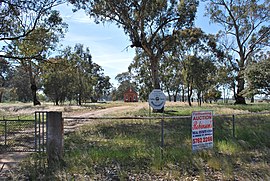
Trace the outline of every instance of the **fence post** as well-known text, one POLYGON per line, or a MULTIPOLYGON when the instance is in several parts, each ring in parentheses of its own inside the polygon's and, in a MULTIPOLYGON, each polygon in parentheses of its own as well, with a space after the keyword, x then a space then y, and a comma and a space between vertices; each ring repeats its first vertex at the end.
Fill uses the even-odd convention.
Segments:
POLYGON ((48 165, 49 169, 51 169, 56 168, 60 166, 63 160, 62 161, 63 149, 63 122, 62 113, 60 112, 47 112, 47 153, 48 165))
POLYGON ((7 119, 6 121, 5 117, 3 117, 4 123, 4 128, 5 136, 4 134, 5 139, 4 137, 5 141, 4 139, 4 145, 7 146, 7 119))
POLYGON ((161 158, 163 161, 163 156, 164 150, 163 152, 164 148, 164 108, 163 111, 161 123, 161 158))
POLYGON ((233 115, 232 118, 232 128, 233 138, 235 138, 235 115, 233 115))
POLYGON ((35 149, 35 152, 37 152, 37 112, 35 112, 35 125, 34 134, 35 134, 34 139, 34 143, 35 147, 34 145, 35 149))

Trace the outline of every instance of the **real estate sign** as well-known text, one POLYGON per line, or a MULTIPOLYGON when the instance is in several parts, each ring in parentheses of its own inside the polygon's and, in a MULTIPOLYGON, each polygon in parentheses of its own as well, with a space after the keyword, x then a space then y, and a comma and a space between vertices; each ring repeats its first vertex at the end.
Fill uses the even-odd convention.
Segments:
POLYGON ((199 112, 192 112, 192 151, 195 151, 203 149, 212 148, 213 146, 213 112, 211 111, 201 111, 199 112))

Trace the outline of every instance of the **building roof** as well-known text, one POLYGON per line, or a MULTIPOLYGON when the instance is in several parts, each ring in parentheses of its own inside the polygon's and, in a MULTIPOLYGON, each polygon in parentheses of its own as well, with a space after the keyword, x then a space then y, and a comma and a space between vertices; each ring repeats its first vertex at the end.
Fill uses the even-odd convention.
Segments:
POLYGON ((128 90, 124 92, 124 94, 128 94, 131 93, 136 94, 138 93, 133 90, 134 89, 129 88, 128 90))

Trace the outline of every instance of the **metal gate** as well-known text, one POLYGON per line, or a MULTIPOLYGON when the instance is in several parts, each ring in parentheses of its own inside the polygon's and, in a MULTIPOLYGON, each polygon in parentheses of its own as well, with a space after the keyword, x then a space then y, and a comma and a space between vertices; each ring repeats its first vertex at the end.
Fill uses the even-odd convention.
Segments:
POLYGON ((47 112, 35 112, 33 119, 20 119, 19 117, 15 119, 3 117, 0 121, 0 153, 11 152, 46 152, 47 128, 47 112))

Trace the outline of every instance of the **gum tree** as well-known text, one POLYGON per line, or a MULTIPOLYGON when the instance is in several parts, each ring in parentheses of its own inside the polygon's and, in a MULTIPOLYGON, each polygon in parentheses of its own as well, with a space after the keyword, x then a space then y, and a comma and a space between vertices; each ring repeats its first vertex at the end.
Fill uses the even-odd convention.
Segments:
POLYGON ((136 54, 133 60, 129 66, 129 69, 133 76, 136 84, 138 87, 138 89, 140 100, 145 101, 149 100, 148 99, 148 96, 153 89, 152 78, 153 77, 151 73, 149 57, 147 56, 146 56, 145 52, 140 49, 137 49, 136 54))
POLYGON ((14 70, 12 68, 9 62, 5 59, 0 57, 0 103, 2 102, 4 93, 7 91, 10 85, 10 81, 11 81, 14 70))
POLYGON ((38 106, 40 103, 37 97, 37 92, 38 88, 36 80, 40 73, 40 68, 39 63, 46 60, 51 50, 54 50, 58 43, 60 38, 64 36, 64 31, 66 27, 66 24, 62 22, 62 18, 60 16, 59 12, 55 11, 52 11, 49 17, 44 18, 42 23, 37 26, 34 30, 25 37, 18 39, 12 40, 8 48, 8 53, 5 55, 11 55, 12 59, 16 61, 24 68, 25 72, 29 75, 29 79, 31 86, 30 86, 32 94, 33 104, 38 106))
POLYGON ((54 49, 60 38, 63 37, 67 26, 62 20, 58 11, 53 10, 54 7, 62 3, 62 0, 24 0, 26 1, 18 0, 12 1, 0 1, 0 44, 1 50, 0 57, 7 58, 9 62, 17 61, 29 75, 29 79, 31 86, 32 97, 34 105, 39 105, 40 103, 37 98, 37 92, 38 88, 36 78, 39 73, 39 62, 46 60, 49 51, 54 49))
POLYGON ((153 81, 153 86, 158 89, 160 88, 159 71, 159 61, 164 51, 173 39, 169 39, 176 30, 183 29, 192 25, 198 5, 198 1, 194 0, 120 0, 69 0, 76 8, 77 10, 82 9, 91 17, 94 18, 97 23, 102 22, 111 22, 116 23, 119 27, 123 28, 124 32, 129 36, 131 43, 132 41, 131 47, 141 48, 146 53, 149 58, 153 81))
POLYGON ((212 22, 218 24, 222 28, 218 35, 219 35, 220 42, 225 50, 230 52, 230 54, 235 58, 230 59, 230 63, 234 70, 235 74, 236 88, 234 92, 236 104, 245 104, 245 98, 243 94, 245 86, 245 81, 244 74, 245 70, 249 63, 250 56, 255 54, 259 51, 270 45, 270 1, 268 0, 263 1, 255 0, 210 0, 206 7, 207 13, 209 15, 212 22))
POLYGON ((251 64, 247 69, 247 70, 245 73, 245 77, 247 78, 248 86, 246 92, 253 95, 254 94, 263 94, 267 96, 269 96, 270 94, 270 57, 267 57, 267 58, 260 61, 261 62, 251 64))
POLYGON ((12 1, 8 0, 4 0, 0 2, 0 57, 18 59, 22 60, 26 58, 28 59, 39 58, 40 56, 39 54, 35 54, 30 56, 20 55, 15 55, 9 50, 14 48, 12 42, 16 41, 20 41, 23 39, 29 39, 29 35, 33 33, 36 29, 41 27, 41 25, 49 27, 51 25, 51 27, 57 26, 57 20, 55 15, 55 11, 52 11, 52 8, 64 2, 61 0, 14 0, 12 1), (54 22, 55 24, 51 23, 54 22))

